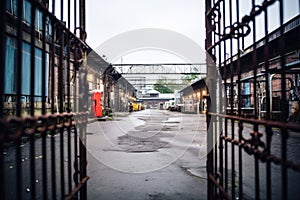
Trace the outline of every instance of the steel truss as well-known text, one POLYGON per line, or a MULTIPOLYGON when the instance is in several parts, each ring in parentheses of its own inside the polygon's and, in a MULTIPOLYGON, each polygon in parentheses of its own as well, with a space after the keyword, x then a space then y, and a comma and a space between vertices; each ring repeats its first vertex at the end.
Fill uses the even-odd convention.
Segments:
POLYGON ((124 74, 149 74, 147 75, 154 74, 192 74, 205 75, 206 73, 206 64, 204 63, 159 63, 157 64, 113 64, 113 66, 119 73, 124 74))

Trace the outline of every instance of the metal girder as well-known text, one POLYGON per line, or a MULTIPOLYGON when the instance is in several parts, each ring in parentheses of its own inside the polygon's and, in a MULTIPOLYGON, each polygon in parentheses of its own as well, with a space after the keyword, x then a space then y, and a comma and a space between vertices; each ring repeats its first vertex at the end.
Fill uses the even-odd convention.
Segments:
POLYGON ((195 74, 202 75, 206 74, 206 63, 158 63, 154 64, 112 64, 113 67, 121 74, 144 74, 148 75, 155 74, 187 74, 185 75, 191 74, 195 74))

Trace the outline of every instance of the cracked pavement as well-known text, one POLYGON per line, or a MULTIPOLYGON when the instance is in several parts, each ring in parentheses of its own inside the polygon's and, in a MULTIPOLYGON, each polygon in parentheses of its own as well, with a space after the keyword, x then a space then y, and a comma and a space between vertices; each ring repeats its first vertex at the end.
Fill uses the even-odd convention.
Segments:
POLYGON ((206 138, 206 125, 204 115, 188 114, 159 110, 149 110, 130 113, 128 116, 118 117, 114 117, 114 121, 107 121, 95 122, 88 125, 87 143, 88 153, 88 174, 91 178, 88 182, 88 195, 89 199, 206 199, 206 168, 205 170, 206 148, 205 144, 206 138))

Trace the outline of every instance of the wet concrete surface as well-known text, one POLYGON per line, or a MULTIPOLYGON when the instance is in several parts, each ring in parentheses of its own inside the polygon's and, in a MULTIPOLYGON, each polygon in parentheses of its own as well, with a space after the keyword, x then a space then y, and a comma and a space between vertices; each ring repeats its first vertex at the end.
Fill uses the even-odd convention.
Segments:
MULTIPOLYGON (((188 114, 156 110, 147 110, 139 112, 131 113, 128 117, 115 118, 115 121, 95 123, 89 125, 88 129, 92 134, 88 136, 89 161, 88 172, 91 178, 88 184, 89 194, 89 199, 207 199, 207 184, 205 163, 206 155, 206 124, 204 115, 188 114)), ((242 151, 243 199, 255 199, 255 165, 254 156, 242 151)), ((300 134, 290 131, 287 146, 287 159, 298 163, 300 150, 300 134)), ((272 163, 270 168, 271 176, 272 199, 281 199, 281 166, 272 163)), ((288 173, 288 199, 298 199, 297 193, 299 189, 300 173, 289 168, 288 173)), ((266 199, 266 163, 259 161, 259 190, 261 199, 266 199)), ((273 155, 281 157, 281 137, 280 130, 272 128, 273 133, 271 149, 273 155)), ((241 174, 238 173, 238 147, 235 147, 235 171, 227 170, 229 188, 231 185, 231 179, 235 179, 235 193, 238 194, 237 183, 241 174)), ((243 137, 250 138, 250 134, 253 130, 253 126, 244 123, 243 137)), ((231 168, 231 144, 228 144, 228 167, 231 168)), ((234 134, 238 139, 238 125, 236 124, 234 134)), ((261 141, 266 141, 264 133, 261 141)), ((264 127, 260 127, 260 131, 264 132, 264 127)), ((227 130, 231 130, 230 123, 227 130)))
MULTIPOLYGON (((206 124, 204 115, 188 114, 156 110, 146 110, 125 115, 115 116, 113 121, 95 121, 88 124, 87 133, 88 165, 87 173, 90 177, 88 184, 88 199, 206 199, 207 183, 205 166, 206 152, 206 124)), ((30 180, 30 142, 23 142, 20 147, 22 152, 21 156, 22 180, 17 177, 16 154, 16 146, 12 145, 5 148, 3 153, 4 161, 5 199, 16 199, 16 184, 21 181, 22 199, 32 199, 32 190, 30 180)), ((55 172, 50 166, 52 158, 51 151, 51 139, 50 135, 46 138, 47 181, 43 180, 41 167, 43 158, 41 149, 42 143, 41 139, 35 140, 35 153, 33 158, 36 165, 35 176, 36 194, 34 199, 41 199, 47 195, 47 199, 53 199, 52 192, 51 177, 54 172, 57 183, 61 181, 60 167, 61 159, 59 154, 60 144, 60 135, 54 135, 55 147, 55 172), (43 194, 42 185, 46 182, 48 194, 43 194)), ((242 151, 242 169, 244 199, 255 199, 255 179, 254 156, 242 151)), ((300 150, 300 138, 299 133, 290 131, 287 143, 287 159, 299 164, 300 150)), ((281 199, 281 166, 271 163, 271 175, 272 199, 281 199)), ((300 181, 300 173, 289 168, 288 173, 288 199, 298 199, 298 193, 300 181)), ((281 157, 281 134, 279 129, 271 128, 273 132, 271 150, 273 155, 281 157)), ((266 163, 259 162, 260 199, 266 199, 266 163)), ((232 178, 239 181, 238 164, 238 148, 235 147, 235 171, 228 170, 227 174, 230 187, 232 178)), ((67 172, 71 169, 71 176, 74 172, 74 167, 68 168, 68 162, 74 163, 74 154, 70 161, 65 153, 64 158, 65 184, 67 189, 67 172)), ((253 130, 253 126, 244 123, 243 137, 250 138, 250 134, 253 130)), ((56 184, 56 198, 61 200, 60 184, 56 184)), ((65 131, 63 137, 65 152, 67 151, 68 137, 65 131)), ((228 155, 229 169, 231 166, 231 145, 228 143, 228 155)), ((235 128, 235 137, 238 138, 238 124, 235 128)), ((259 127, 260 131, 264 132, 264 127, 259 127)), ((265 141, 265 133, 261 141, 265 141)), ((227 130, 231 130, 230 123, 227 130)), ((73 141, 70 145, 74 148, 73 141)))
POLYGON ((206 135, 205 117, 203 115, 189 114, 151 109, 132 113, 124 117, 114 117, 114 121, 96 122, 88 125, 87 148, 88 146, 88 174, 91 178, 88 182, 88 199, 206 199, 206 182, 205 155, 206 149, 205 145, 206 135))

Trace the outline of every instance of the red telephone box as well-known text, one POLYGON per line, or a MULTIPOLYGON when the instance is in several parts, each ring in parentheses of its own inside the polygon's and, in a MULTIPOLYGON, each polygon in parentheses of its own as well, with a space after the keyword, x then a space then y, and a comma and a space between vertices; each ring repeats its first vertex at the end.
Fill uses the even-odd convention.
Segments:
POLYGON ((100 91, 94 91, 92 92, 91 101, 92 111, 94 116, 97 117, 102 117, 102 109, 101 96, 102 96, 100 91))

